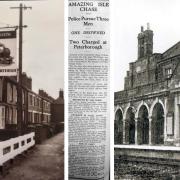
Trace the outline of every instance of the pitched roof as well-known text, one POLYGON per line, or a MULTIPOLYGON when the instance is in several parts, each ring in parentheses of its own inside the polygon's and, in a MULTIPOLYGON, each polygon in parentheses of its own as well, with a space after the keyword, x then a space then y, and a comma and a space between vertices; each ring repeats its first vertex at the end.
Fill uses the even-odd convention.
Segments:
POLYGON ((163 53, 163 58, 169 58, 180 54, 180 41, 178 42, 163 53))

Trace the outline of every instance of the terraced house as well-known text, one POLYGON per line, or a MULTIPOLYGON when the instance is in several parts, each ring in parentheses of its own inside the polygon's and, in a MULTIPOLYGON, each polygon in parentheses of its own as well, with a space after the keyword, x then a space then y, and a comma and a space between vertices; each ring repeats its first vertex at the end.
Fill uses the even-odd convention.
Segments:
MULTIPOLYGON (((50 125, 51 121, 51 104, 53 103, 54 99, 48 95, 45 91, 41 90, 40 89, 38 94, 32 91, 32 79, 29 77, 24 73, 22 75, 22 85, 23 83, 22 90, 22 132, 25 133, 32 131, 28 128, 34 126, 38 125, 50 125)), ((18 85, 16 77, 1 77, 0 80, 0 140, 8 139, 11 137, 17 136, 17 87, 18 85)))
POLYGON ((115 115, 114 124, 114 136, 115 144, 130 144, 141 145, 145 144, 150 145, 157 145, 180 146, 180 41, 163 53, 153 53, 153 32, 149 27, 145 30, 141 26, 141 31, 138 35, 138 57, 136 61, 129 64, 129 69, 125 78, 124 86, 124 90, 115 93, 114 108, 115 108, 114 117, 115 115))

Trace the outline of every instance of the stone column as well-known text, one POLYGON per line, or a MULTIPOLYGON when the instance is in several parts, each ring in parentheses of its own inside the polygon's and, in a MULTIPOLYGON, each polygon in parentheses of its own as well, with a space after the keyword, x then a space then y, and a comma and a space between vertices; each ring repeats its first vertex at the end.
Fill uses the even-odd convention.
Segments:
POLYGON ((137 146, 138 142, 138 134, 137 136, 138 130, 138 125, 137 127, 138 123, 138 118, 135 118, 135 143, 137 146))
POLYGON ((152 143, 152 131, 151 133, 152 129, 152 117, 150 115, 149 120, 149 145, 152 145, 153 141, 152 143))
POLYGON ((176 146, 180 146, 180 129, 179 131, 180 127, 179 128, 180 124, 179 111, 179 95, 177 95, 179 94, 175 95, 175 103, 174 101, 175 105, 174 103, 175 108, 174 115, 174 132, 175 144, 176 146))
POLYGON ((165 105, 164 110, 164 145, 166 143, 167 139, 167 97, 165 97, 165 100, 164 107, 165 105))
POLYGON ((126 144, 126 131, 125 133, 126 128, 125 127, 126 123, 126 119, 123 119, 123 144, 126 144))

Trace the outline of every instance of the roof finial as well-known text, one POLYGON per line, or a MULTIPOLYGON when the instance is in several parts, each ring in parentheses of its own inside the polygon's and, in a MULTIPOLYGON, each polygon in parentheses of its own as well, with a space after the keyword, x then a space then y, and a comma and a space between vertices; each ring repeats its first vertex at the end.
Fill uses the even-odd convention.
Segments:
POLYGON ((147 30, 150 30, 150 25, 151 24, 147 23, 147 30))
POLYGON ((143 26, 141 26, 141 32, 145 31, 144 30, 143 26))

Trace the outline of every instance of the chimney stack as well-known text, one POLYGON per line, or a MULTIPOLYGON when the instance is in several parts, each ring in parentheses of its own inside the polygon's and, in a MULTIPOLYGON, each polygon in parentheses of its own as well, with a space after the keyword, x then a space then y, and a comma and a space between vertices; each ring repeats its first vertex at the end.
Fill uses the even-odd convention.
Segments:
POLYGON ((147 23, 147 30, 150 30, 150 25, 151 24, 147 23))
POLYGON ((64 99, 63 90, 64 89, 60 89, 59 93, 59 97, 63 99, 64 99))

